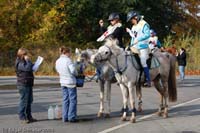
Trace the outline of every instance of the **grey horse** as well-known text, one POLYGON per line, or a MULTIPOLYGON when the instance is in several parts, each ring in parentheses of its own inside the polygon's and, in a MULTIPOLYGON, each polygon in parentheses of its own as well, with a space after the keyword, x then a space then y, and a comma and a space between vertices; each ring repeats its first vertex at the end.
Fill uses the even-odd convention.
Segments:
POLYGON ((110 66, 106 64, 108 63, 99 63, 91 64, 90 61, 91 56, 97 52, 97 49, 88 49, 84 50, 76 49, 76 54, 78 61, 81 61, 86 67, 90 65, 92 65, 97 69, 99 76, 98 74, 99 79, 98 81, 100 88, 100 107, 98 112, 97 117, 101 117, 103 116, 108 117, 110 116, 111 108, 110 109, 111 103, 111 84, 115 82, 113 82, 114 73, 111 67, 108 67, 110 66), (105 88, 105 84, 106 86, 106 108, 104 108, 105 88))
MULTIPOLYGON (((125 121, 127 116, 127 112, 126 108, 128 103, 128 97, 129 99, 132 112, 130 120, 133 124, 136 120, 135 98, 134 87, 138 88, 137 87, 136 84, 137 85, 140 75, 140 70, 137 69, 138 65, 137 67, 134 62, 135 58, 130 54, 127 54, 127 52, 117 46, 118 41, 115 39, 111 38, 107 38, 105 44, 98 49, 98 52, 94 54, 91 58, 91 62, 96 63, 100 62, 104 62, 108 63, 115 73, 115 76, 120 86, 122 93, 123 99, 123 103, 124 111, 121 119, 125 121)), ((158 91, 161 96, 160 106, 158 111, 158 115, 163 115, 164 118, 168 117, 168 100, 174 102, 177 100, 177 96, 176 79, 175 73, 176 57, 168 53, 161 53, 158 49, 154 50, 153 55, 154 56, 159 60, 160 64, 160 66, 152 69, 150 71, 150 75, 155 87, 158 91)))
MULTIPOLYGON (((111 108, 111 85, 115 83, 116 83, 116 79, 114 77, 114 72, 112 68, 111 68, 107 62, 103 62, 101 63, 99 62, 95 63, 91 63, 91 56, 95 54, 99 50, 95 49, 88 49, 84 50, 76 49, 76 56, 77 60, 82 62, 86 67, 90 65, 93 65, 97 70, 98 68, 99 74, 99 81, 98 83, 100 87, 100 106, 99 110, 97 114, 97 117, 101 117, 104 115, 105 117, 109 117, 110 116, 111 108), (105 91, 106 90, 106 105, 104 108, 105 91)), ((139 86, 137 88, 137 95, 139 100, 138 101, 138 111, 142 112, 142 96, 139 86)), ((127 105, 126 110, 128 110, 128 106, 127 105)), ((123 107, 122 110, 123 112, 123 107)))

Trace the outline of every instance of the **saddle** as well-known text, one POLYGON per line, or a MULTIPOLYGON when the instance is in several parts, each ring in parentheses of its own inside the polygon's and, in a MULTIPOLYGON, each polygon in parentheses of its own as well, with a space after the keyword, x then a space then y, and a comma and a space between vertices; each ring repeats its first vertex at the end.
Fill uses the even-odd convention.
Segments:
MULTIPOLYGON (((160 66, 160 63, 158 59, 157 60, 157 56, 156 58, 151 52, 149 55, 149 59, 147 59, 147 65, 149 69, 151 69, 156 68, 160 66)), ((143 69, 140 59, 139 55, 136 53, 131 53, 131 56, 135 57, 133 59, 132 57, 132 62, 136 69, 138 69, 142 70, 143 69)))

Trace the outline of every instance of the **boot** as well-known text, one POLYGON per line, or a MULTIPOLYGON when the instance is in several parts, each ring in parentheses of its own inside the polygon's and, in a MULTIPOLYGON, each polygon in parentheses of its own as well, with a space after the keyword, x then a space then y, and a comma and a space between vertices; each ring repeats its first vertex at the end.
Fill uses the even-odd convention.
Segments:
POLYGON ((96 78, 96 83, 98 83, 99 78, 100 80, 101 70, 97 68, 96 70, 97 80, 96 78))
POLYGON ((151 87, 151 80, 150 79, 149 68, 147 67, 142 68, 144 69, 144 73, 146 78, 146 83, 144 83, 144 86, 149 87, 151 87))

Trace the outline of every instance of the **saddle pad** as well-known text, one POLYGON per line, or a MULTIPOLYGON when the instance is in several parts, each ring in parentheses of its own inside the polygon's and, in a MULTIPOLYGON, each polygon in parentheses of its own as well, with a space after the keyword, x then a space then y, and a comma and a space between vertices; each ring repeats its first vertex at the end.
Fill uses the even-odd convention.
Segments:
POLYGON ((160 66, 160 62, 159 61, 155 56, 152 56, 151 60, 151 64, 150 69, 156 68, 160 66))

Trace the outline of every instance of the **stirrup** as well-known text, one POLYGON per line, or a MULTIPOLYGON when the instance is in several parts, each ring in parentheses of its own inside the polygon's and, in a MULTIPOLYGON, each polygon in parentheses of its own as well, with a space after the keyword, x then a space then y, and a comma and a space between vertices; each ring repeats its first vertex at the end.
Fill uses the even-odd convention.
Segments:
POLYGON ((151 87, 151 83, 145 82, 143 86, 146 87, 151 87))

